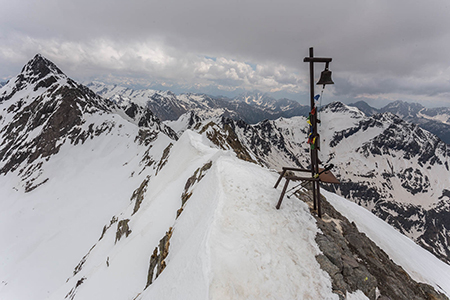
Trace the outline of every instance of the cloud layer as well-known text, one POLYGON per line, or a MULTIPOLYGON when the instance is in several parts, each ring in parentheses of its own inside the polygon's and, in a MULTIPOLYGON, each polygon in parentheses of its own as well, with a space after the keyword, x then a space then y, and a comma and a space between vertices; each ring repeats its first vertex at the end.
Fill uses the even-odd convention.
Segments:
MULTIPOLYGON (((308 65, 302 62, 310 46, 314 46, 316 56, 333 57, 331 65, 335 86, 328 89, 328 99, 350 102, 355 99, 403 100, 422 101, 426 104, 450 105, 450 4, 447 0, 415 1, 397 0, 364 1, 346 0, 340 1, 322 0, 307 2, 303 1, 235 0, 228 1, 204 0, 185 1, 177 0, 155 1, 132 0, 126 1, 87 0, 71 1, 67 0, 17 1, 0 0, 1 9, 0 16, 0 79, 15 75, 26 61, 39 52, 55 62, 70 76, 80 80, 95 78, 144 86, 161 86, 176 90, 209 91, 229 93, 256 89, 266 92, 276 92, 304 98, 308 89, 308 65)), ((322 66, 316 67, 318 77, 322 66)))

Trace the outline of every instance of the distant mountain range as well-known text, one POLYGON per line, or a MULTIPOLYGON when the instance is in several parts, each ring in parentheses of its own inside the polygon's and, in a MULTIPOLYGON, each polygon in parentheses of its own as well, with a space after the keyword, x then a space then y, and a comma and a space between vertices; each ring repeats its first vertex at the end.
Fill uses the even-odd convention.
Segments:
POLYGON ((361 101, 348 105, 356 107, 369 116, 379 113, 389 112, 394 114, 406 121, 419 125, 420 127, 429 131, 436 135, 447 144, 450 144, 450 107, 430 108, 426 108, 418 103, 410 103, 400 100, 391 103, 380 109, 373 108, 363 101, 361 101))
MULTIPOLYGON (((138 103, 149 108, 159 119, 175 121, 186 112, 194 112, 198 117, 207 118, 217 116, 225 116, 235 120, 242 120, 252 125, 267 119, 272 120, 282 117, 307 116, 310 109, 310 105, 302 105, 295 101, 287 99, 275 99, 267 94, 258 92, 248 92, 232 98, 213 96, 202 94, 185 93, 177 95, 169 91, 143 90, 135 90, 115 85, 109 85, 99 82, 93 82, 86 84, 91 90, 125 108, 130 103, 138 103)), ((450 108, 425 108, 421 104, 404 102, 399 100, 391 103, 380 109, 372 107, 362 100, 349 105, 357 108, 368 116, 380 113, 390 112, 411 123, 416 124, 436 135, 446 143, 450 145, 450 108)))
POLYGON ((158 91, 149 89, 145 90, 135 90, 115 85, 108 85, 98 82, 93 82, 85 85, 101 96, 114 102, 120 106, 125 107, 131 103, 136 103, 148 107, 156 116, 162 120, 176 120, 183 114, 187 112, 194 112, 202 118, 206 118, 223 115, 236 120, 240 119, 251 124, 259 122, 266 119, 276 119, 280 117, 290 117, 298 115, 307 115, 310 109, 309 106, 299 104, 296 100, 282 99, 277 100, 266 94, 256 92, 243 94, 232 99, 224 97, 218 97, 202 94, 184 93, 177 95, 169 91, 158 91))

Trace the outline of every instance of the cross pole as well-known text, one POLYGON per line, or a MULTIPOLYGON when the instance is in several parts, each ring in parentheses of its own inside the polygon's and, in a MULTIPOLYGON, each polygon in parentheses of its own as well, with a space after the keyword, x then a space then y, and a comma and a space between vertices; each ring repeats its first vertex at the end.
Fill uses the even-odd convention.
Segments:
MULTIPOLYGON (((318 154, 319 136, 317 130, 317 125, 318 121, 317 116, 317 110, 316 113, 311 113, 310 117, 310 121, 312 125, 313 129, 312 137, 315 138, 310 151, 311 157, 311 172, 312 178, 316 178, 317 174, 319 174, 319 161, 318 154)), ((332 58, 324 58, 314 57, 313 47, 309 47, 309 57, 305 57, 303 61, 305 62, 309 62, 310 72, 310 98, 311 112, 313 112, 315 108, 314 93, 314 63, 328 63, 332 61, 332 58)), ((312 181, 312 190, 313 196, 314 210, 317 210, 318 216, 320 219, 322 215, 320 200, 320 187, 319 182, 319 180, 312 181)))
POLYGON ((320 181, 331 183, 340 183, 329 170, 334 166, 331 164, 324 168, 326 169, 319 169, 319 163, 318 152, 320 145, 320 137, 317 131, 317 124, 321 122, 317 118, 317 108, 315 107, 314 88, 314 63, 326 63, 325 70, 321 73, 325 75, 320 79, 318 84, 333 84, 331 77, 331 73, 328 69, 328 65, 333 60, 330 58, 326 58, 314 57, 313 49, 312 46, 309 50, 309 57, 304 57, 304 62, 310 62, 310 97, 311 111, 309 119, 310 127, 310 134, 308 137, 308 142, 311 146, 310 154, 311 156, 311 168, 307 169, 284 167, 274 187, 276 188, 284 177, 286 181, 283 188, 278 202, 275 208, 279 209, 290 181, 292 180, 311 181, 312 185, 313 202, 314 210, 316 210, 319 218, 322 217, 320 198, 320 181), (311 177, 301 177, 289 175, 285 177, 287 171, 311 172, 311 177), (328 70, 328 74, 324 72, 328 70))

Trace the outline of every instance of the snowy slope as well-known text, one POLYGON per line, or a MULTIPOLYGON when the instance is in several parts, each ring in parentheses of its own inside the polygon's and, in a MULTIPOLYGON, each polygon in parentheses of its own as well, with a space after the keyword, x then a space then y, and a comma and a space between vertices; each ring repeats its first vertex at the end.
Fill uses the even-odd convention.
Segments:
MULTIPOLYGON (((75 146, 65 144, 57 154, 44 164, 41 177, 50 178, 45 184, 28 193, 23 192, 20 179, 12 172, 2 178, 0 218, 0 235, 2 239, 0 250, 0 277, 3 283, 0 287, 1 299, 44 299, 56 288, 64 283, 85 253, 100 236, 103 226, 108 223, 112 216, 129 204, 132 193, 147 175, 149 171, 140 172, 145 166, 143 162, 143 154, 147 148, 134 142, 138 130, 123 123, 119 130, 75 146)), ((156 159, 160 158, 164 145, 170 143, 171 139, 164 137, 152 149, 150 155, 156 159)))
MULTIPOLYGON (((172 147, 167 157, 167 163, 157 172, 150 170, 151 175, 140 209, 134 213, 135 203, 129 201, 132 183, 130 179, 120 178, 121 194, 113 196, 114 189, 108 194, 95 194, 80 203, 80 195, 64 196, 73 202, 68 207, 54 206, 60 201, 58 189, 46 184, 33 191, 47 196, 33 200, 42 207, 41 214, 47 218, 43 225, 29 224, 27 228, 13 227, 6 241, 14 241, 16 246, 4 255, 14 262, 1 276, 6 283, 0 290, 3 299, 63 299, 67 296, 71 299, 211 299, 339 299, 331 290, 330 278, 320 268, 314 256, 320 253, 314 239, 318 230, 306 204, 301 201, 285 201, 281 211, 273 208, 280 191, 271 187, 278 174, 253 164, 238 160, 232 152, 219 150, 204 137, 188 130, 172 147), (155 247, 170 228, 172 233, 164 271, 145 289, 148 280, 149 260, 155 247), (29 245, 29 239, 17 239, 18 232, 32 229, 38 245, 29 245), (128 220, 128 233, 117 239, 118 222, 112 223, 113 219, 128 220), (192 193, 178 218, 176 213, 182 204, 182 196, 185 192, 192 193), (47 186, 57 192, 54 197, 48 195, 47 186), (194 183, 188 179, 196 175, 194 183), (211 161, 211 167, 204 168, 211 161), (25 254, 18 249, 27 250, 25 254)), ((114 172, 95 165, 95 169, 113 186, 114 172)), ((22 219, 16 221, 21 224, 35 215, 32 209, 21 209, 22 219)), ((362 292, 356 292, 347 299, 366 299, 362 292)), ((425 282, 435 283, 435 278, 426 273, 422 278, 425 282)), ((382 229, 385 234, 396 234, 395 230, 382 229)), ((9 206, 1 210, 11 213, 13 208, 9 206)), ((431 261, 438 260, 432 256, 423 257, 431 261)), ((448 294, 447 286, 439 285, 448 294)), ((129 163, 127 167, 130 172, 133 164, 129 163)), ((94 180, 95 175, 84 180, 94 180)), ((416 259, 410 256, 406 261, 416 259)), ((419 247, 412 243, 409 247, 419 247)))
POLYGON ((0 276, 2 283, 0 287, 0 299, 44 299, 67 279, 81 258, 101 234, 102 228, 114 214, 129 203, 134 190, 152 172, 156 169, 166 147, 175 141, 171 134, 165 134, 165 126, 150 118, 145 120, 143 126, 138 127, 133 120, 110 103, 68 78, 54 64, 37 54, 24 68, 21 73, 0 89, 0 133, 2 140, 0 147, 0 168, 2 175, 0 179, 0 276))
POLYGON ((203 136, 187 131, 171 150, 167 164, 150 179, 142 206, 136 214, 132 215, 132 203, 116 216, 120 219, 129 219, 130 235, 114 244, 116 232, 114 228, 108 229, 103 237, 90 252, 81 270, 56 292, 50 299, 61 299, 84 278, 74 294, 75 299, 97 299, 99 294, 108 299, 120 299, 137 297, 136 299, 297 299, 338 299, 331 292, 331 282, 314 258, 319 251, 314 239, 317 229, 306 204, 297 202, 287 205, 287 209, 277 213, 273 201, 280 192, 266 183, 276 181, 277 174, 252 164, 238 160, 231 152, 217 149, 203 136), (154 248, 171 226, 173 228, 166 268, 156 280, 145 290, 149 260, 154 248), (186 203, 184 210, 177 219, 177 212, 182 202, 181 198, 187 181, 194 173, 208 162, 213 162, 206 175, 191 187, 192 195, 186 203))

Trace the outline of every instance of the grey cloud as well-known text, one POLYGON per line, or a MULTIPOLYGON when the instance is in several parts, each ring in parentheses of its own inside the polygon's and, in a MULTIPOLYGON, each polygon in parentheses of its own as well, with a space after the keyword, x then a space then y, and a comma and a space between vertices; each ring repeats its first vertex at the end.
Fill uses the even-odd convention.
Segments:
MULTIPOLYGON (((2 29, 0 36, 0 79, 12 75, 37 52, 43 53, 73 76, 80 78, 114 76, 121 78, 128 76, 140 82, 152 81, 156 83, 169 82, 173 86, 201 86, 213 91, 215 85, 231 89, 257 89, 303 93, 308 89, 308 67, 303 61, 310 46, 315 46, 315 55, 333 57, 331 66, 336 85, 329 90, 335 98, 347 98, 371 95, 395 94, 405 98, 432 97, 444 102, 448 92, 450 52, 450 4, 447 0, 417 1, 398 0, 362 1, 349 0, 337 1, 326 0, 306 1, 232 0, 228 1, 206 0, 183 1, 179 0, 152 1, 136 0, 123 1, 99 0, 94 1, 80 0, 7 1, 1 0, 0 25, 2 29), (218 59, 208 61, 207 56, 218 59)), ((317 65, 317 77, 322 67, 317 65)))

